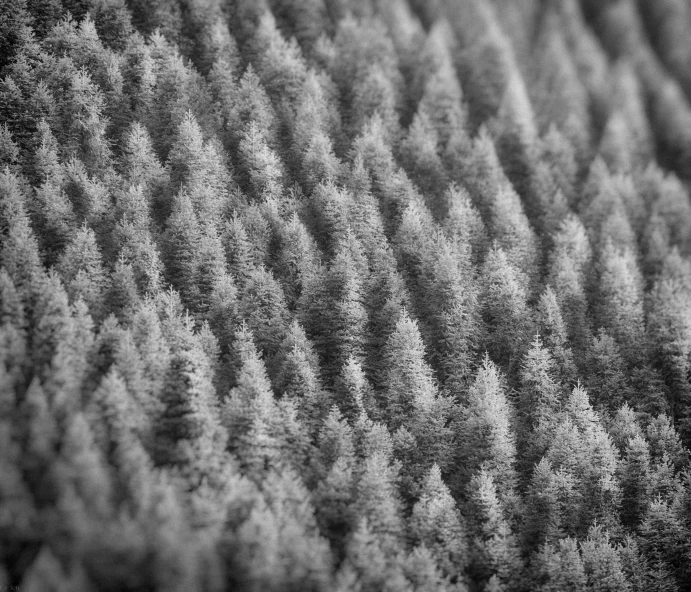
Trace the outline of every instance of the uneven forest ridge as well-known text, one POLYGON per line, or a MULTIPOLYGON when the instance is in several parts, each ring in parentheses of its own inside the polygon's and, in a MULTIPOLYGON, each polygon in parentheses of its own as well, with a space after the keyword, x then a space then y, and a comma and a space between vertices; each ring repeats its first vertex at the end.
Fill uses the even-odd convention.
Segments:
POLYGON ((35 592, 691 592, 691 59, 691 3, 677 0, 0 0, 0 589, 35 592))

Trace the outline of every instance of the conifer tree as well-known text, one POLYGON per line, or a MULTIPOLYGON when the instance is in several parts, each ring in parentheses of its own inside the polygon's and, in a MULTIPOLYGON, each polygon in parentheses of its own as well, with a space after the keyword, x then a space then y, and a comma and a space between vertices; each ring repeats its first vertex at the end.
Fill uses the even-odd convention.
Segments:
POLYGON ((104 270, 100 253, 92 230, 84 225, 74 236, 67 246, 58 263, 58 270, 66 287, 68 294, 73 301, 81 298, 90 308, 92 315, 98 316, 102 313, 104 292, 107 288, 106 280, 107 276, 104 270))
POLYGON ((519 404, 519 415, 522 425, 520 432, 523 440, 521 444, 525 455, 524 460, 528 466, 537 461, 547 449, 551 443, 558 420, 558 413, 561 407, 562 398, 561 385, 558 378, 556 364, 549 352, 545 347, 537 334, 524 359, 521 374, 521 386, 519 404))
POLYGON ((497 486, 492 476, 483 470, 473 477, 470 484, 468 507, 472 514, 471 529, 471 558, 470 573, 472 578, 488 583, 494 581, 493 586, 501 585, 503 589, 513 589, 520 580, 522 568, 523 568, 517 541, 504 517, 504 507, 498 496, 497 486))
POLYGON ((438 147, 445 148, 452 137, 460 132, 465 126, 467 116, 463 102, 462 90, 454 68, 451 48, 455 40, 452 32, 444 21, 439 21, 431 29, 425 41, 422 55, 419 60, 420 64, 419 74, 421 96, 417 111, 428 116, 438 135, 438 147))
POLYGON ((504 379, 495 364, 486 356, 467 394, 454 425, 454 485, 462 491, 466 488, 472 476, 482 469, 502 485, 502 489, 509 495, 516 481, 515 468, 516 443, 512 425, 514 421, 512 410, 506 395, 506 387, 504 379))
POLYGON ((670 580, 683 588, 688 580, 688 562, 689 544, 685 529, 673 507, 659 498, 651 502, 640 526, 642 550, 661 574, 655 574, 654 578, 667 575, 665 579, 670 580))
POLYGON ((446 213, 442 197, 446 187, 445 179, 446 175, 442 161, 437 151, 438 137, 430 119, 426 114, 416 114, 406 136, 400 145, 401 157, 404 166, 410 175, 412 180, 426 197, 431 210, 437 219, 443 219, 446 213))
POLYGON ((361 361, 365 353, 366 337, 367 313, 363 302, 365 277, 360 273, 364 269, 365 261, 359 242, 353 234, 348 232, 339 245, 336 253, 324 277, 314 276, 303 296, 303 302, 300 312, 309 336, 314 340, 322 355, 322 365, 326 381, 333 381, 350 355, 361 361))
POLYGON ((535 274, 538 256, 536 238, 525 214, 519 197, 501 167, 492 138, 486 128, 482 128, 473 143, 473 149, 468 156, 470 160, 461 181, 466 185, 476 200, 476 204, 487 227, 489 237, 498 243, 505 251, 510 261, 523 272, 526 287, 535 274))
POLYGON ((511 372, 516 366, 527 347, 533 327, 531 315, 527 305, 527 294, 520 273, 509 261, 507 256, 501 248, 495 246, 488 254, 482 270, 482 298, 484 302, 483 316, 488 326, 487 346, 491 356, 511 372))
POLYGON ((428 473, 423 484, 420 497, 413 508, 409 526, 414 543, 428 549, 442 573, 456 580, 461 580, 467 558, 467 548, 466 535, 459 512, 447 486, 443 482, 439 468, 435 463, 428 473))
POLYGON ((401 512, 401 501, 395 484, 397 476, 396 466, 391 464, 385 455, 379 452, 375 452, 364 461, 361 474, 356 485, 356 498, 353 509, 356 515, 367 521, 370 532, 378 538, 383 549, 390 553, 395 551, 402 543, 402 538, 404 531, 401 512))
POLYGON ((217 77, 223 76, 223 72, 212 72, 211 77, 212 90, 215 94, 221 110, 225 145, 228 149, 235 150, 242 139, 243 134, 247 132, 251 123, 255 123, 269 146, 274 147, 277 141, 276 118, 271 102, 251 63, 237 82, 232 81, 221 86, 221 81, 217 77))
POLYGON ((150 201, 152 207, 158 210, 164 205, 161 191, 168 186, 169 180, 166 169, 162 167, 154 152, 149 133, 144 126, 137 122, 132 125, 125 137, 121 160, 121 169, 123 174, 131 184, 141 185, 150 201))
POLYGON ((632 251, 619 251, 612 244, 606 243, 601 257, 599 285, 600 292, 598 321, 617 341, 622 347, 627 358, 631 360, 641 355, 636 349, 641 347, 644 332, 643 313, 643 308, 641 296, 641 285, 642 281, 632 251))
POLYGON ((335 384, 335 388, 338 405, 347 418, 354 422, 362 413, 366 413, 369 417, 378 418, 380 414, 373 390, 359 362, 351 356, 347 360, 343 367, 342 371, 335 384))
POLYGON ((212 381, 210 364, 196 337, 192 335, 186 326, 174 327, 176 342, 170 360, 170 365, 166 375, 163 401, 165 408, 156 430, 156 456, 159 463, 169 464, 180 469, 190 491, 203 485, 205 481, 223 481, 222 473, 227 465, 224 453, 228 437, 221 422, 219 407, 212 381))
POLYGON ((296 306, 304 288, 316 272, 319 259, 319 252, 314 240, 297 214, 293 214, 287 223, 281 227, 279 240, 281 246, 278 252, 278 259, 274 270, 283 287, 288 305, 291 310, 296 306))
POLYGON ((277 27, 273 14, 269 11, 261 14, 252 44, 252 52, 255 58, 253 61, 257 68, 257 72, 261 81, 270 97, 277 103, 284 97, 290 103, 295 104, 302 85, 307 74, 305 62, 299 47, 293 38, 288 41, 284 39, 277 27))
POLYGON ((574 353, 577 355, 590 344, 590 331, 587 314, 588 308, 585 290, 589 283, 587 275, 592 255, 591 247, 583 224, 576 215, 568 216, 561 224, 554 239, 554 248, 550 256, 548 282, 553 289, 562 310, 569 334, 574 343, 574 353))
POLYGON ((462 248, 470 248, 472 261, 476 265, 482 261, 488 247, 488 237, 484 222, 473 204, 467 191, 459 186, 452 186, 447 193, 448 209, 448 214, 442 225, 443 228, 453 241, 460 243, 462 248))
POLYGON ((386 247, 376 250, 372 258, 370 279, 369 279, 366 303, 368 315, 368 353, 365 367, 374 386, 379 386, 383 375, 383 364, 384 346, 390 335, 395 329, 399 311, 410 305, 410 299, 403 279, 397 268, 392 250, 386 247))
POLYGON ((294 319, 287 329, 286 335, 280 346, 275 363, 275 376, 272 381, 278 391, 289 397, 299 401, 298 407, 303 409, 305 422, 309 423, 317 419, 311 415, 323 406, 321 399, 326 398, 322 390, 320 375, 319 361, 313 345, 308 339, 302 326, 294 319))
POLYGON ((178 126, 188 112, 192 111, 202 129, 214 129, 216 122, 210 103, 208 90, 200 75, 184 63, 176 48, 165 39, 164 35, 156 32, 151 36, 149 54, 151 61, 144 59, 139 68, 150 70, 142 81, 146 85, 143 90, 150 97, 147 105, 145 122, 151 134, 155 149, 162 160, 166 159, 176 137, 178 126))
POLYGON ((634 526, 638 525, 646 511, 650 500, 651 487, 650 478, 650 455, 647 442, 639 435, 629 439, 624 452, 624 461, 621 468, 621 480, 623 497, 622 504, 622 520, 625 525, 634 526))
POLYGON ((552 287, 548 286, 542 294, 538 303, 536 312, 538 329, 546 345, 559 367, 559 372, 565 383, 573 382, 576 376, 576 369, 572 350, 568 342, 567 328, 563 318, 560 306, 552 287))
POLYGON ((168 155, 167 165, 171 172, 171 185, 176 188, 184 186, 190 194, 197 213, 201 218, 213 224, 226 206, 230 180, 221 155, 213 143, 204 141, 202 131, 192 112, 188 111, 178 126, 176 138, 168 155))
POLYGON ((268 197, 278 197, 281 193, 285 176, 283 164, 277 154, 267 143, 256 123, 252 121, 249 125, 240 142, 238 149, 239 158, 242 165, 248 189, 256 200, 262 200, 268 197))
POLYGON ((270 272, 263 268, 258 268, 251 273, 242 289, 238 295, 238 314, 247 324, 248 329, 252 331, 258 347, 268 359, 275 355, 286 334, 289 318, 286 302, 281 287, 270 272))
POLYGON ((336 460, 323 480, 318 484, 315 496, 315 504, 317 508, 317 518, 321 531, 328 539, 336 559, 342 559, 344 554, 344 540, 346 535, 350 530, 354 517, 352 506, 354 499, 354 480, 352 463, 347 457, 341 456, 336 460))
POLYGON ((299 426, 294 434, 295 420, 290 417, 291 410, 290 406, 280 407, 274 399, 264 363, 259 354, 254 343, 251 331, 243 324, 236 333, 236 340, 233 347, 234 386, 223 402, 222 416, 224 425, 227 431, 229 450, 238 456, 242 467, 249 477, 258 482, 265 477, 269 469, 292 463, 296 469, 300 462, 304 462, 300 448, 304 446, 304 439, 299 426))
POLYGON ((542 592, 555 592, 559 590, 583 590, 587 584, 587 578, 583 562, 578 550, 577 542, 571 538, 561 539, 557 544, 546 545, 541 551, 536 559, 537 571, 541 577, 541 585, 536 588, 542 592))
POLYGON ((394 332, 387 341, 384 357, 385 361, 385 376, 383 380, 386 389, 384 397, 390 414, 388 419, 392 426, 398 427, 404 422, 414 408, 416 398, 428 399, 434 397, 437 389, 431 369, 425 361, 425 352, 416 321, 410 318, 405 309, 400 316, 394 332))
POLYGON ((691 285, 688 280, 689 276, 688 264, 681 258, 678 252, 674 251, 666 258, 659 278, 655 283, 650 294, 650 306, 649 329, 656 353, 660 361, 665 382, 669 386, 671 393, 670 405, 674 416, 680 420, 682 433, 687 439, 688 423, 686 409, 686 402, 691 394, 685 377, 688 376, 689 353, 691 346, 691 329, 689 325, 687 311, 691 305, 691 285))
POLYGON ((167 221, 167 227, 163 239, 164 243, 163 252, 166 265, 167 276, 172 284, 179 290, 184 300, 188 303, 193 303, 196 290, 195 279, 202 233, 189 194, 183 189, 175 195, 173 203, 173 210, 167 221))
POLYGON ((436 296, 430 299, 432 311, 431 321, 434 340, 436 344, 436 354, 439 360, 440 377, 449 391, 454 394, 458 393, 469 380, 474 363, 474 355, 484 335, 481 316, 481 307, 478 296, 479 290, 468 252, 461 247, 456 248, 440 239, 426 288, 436 296))
POLYGON ((626 591, 631 589, 630 584, 626 575, 618 550, 610 541, 608 533, 598 526, 590 529, 588 538, 581 545, 581 554, 589 586, 599 590, 608 591, 621 590, 626 591))
POLYGON ((547 458, 543 457, 534 467, 529 485, 526 492, 525 520, 522 533, 526 547, 534 550, 545 544, 553 544, 573 532, 573 519, 576 518, 577 509, 582 503, 575 486, 574 477, 569 471, 562 468, 555 469, 547 458))

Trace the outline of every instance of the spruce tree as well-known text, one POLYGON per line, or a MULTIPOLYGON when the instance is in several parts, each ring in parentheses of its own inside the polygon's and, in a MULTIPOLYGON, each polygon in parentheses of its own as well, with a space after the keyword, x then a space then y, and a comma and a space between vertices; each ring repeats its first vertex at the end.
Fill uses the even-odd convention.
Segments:
POLYGON ((469 529, 471 536, 471 563, 469 569, 471 577, 487 584, 495 580, 494 587, 498 584, 510 590, 518 587, 523 567, 517 540, 504 516, 505 509, 498 495, 497 486, 492 476, 482 470, 470 481, 469 492, 468 509, 472 518, 469 529))
POLYGON ((424 546, 430 553, 443 574, 455 580, 461 580, 468 557, 466 534, 459 512, 449 490, 443 481, 439 467, 435 463, 428 473, 422 486, 420 498, 413 507, 409 525, 412 538, 415 544, 424 546))
POLYGON ((482 270, 482 298, 484 302, 483 316, 488 326, 487 346, 490 356, 512 373, 527 348, 533 328, 532 316, 527 305, 527 294, 520 273, 510 262, 507 256, 500 247, 495 246, 488 254, 482 270))
POLYGON ((452 474, 454 486, 461 491, 465 491, 473 475, 482 469, 503 485, 501 490, 510 496, 516 480, 515 467, 516 445, 513 430, 514 421, 512 408, 507 397, 505 380, 494 363, 486 356, 464 400, 453 426, 454 458, 452 474))

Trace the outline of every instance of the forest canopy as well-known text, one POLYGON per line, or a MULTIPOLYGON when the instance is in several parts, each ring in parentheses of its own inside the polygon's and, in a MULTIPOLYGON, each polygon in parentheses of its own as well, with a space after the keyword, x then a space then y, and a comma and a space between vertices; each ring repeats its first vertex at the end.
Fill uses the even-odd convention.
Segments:
POLYGON ((689 592, 691 579, 691 4, 679 0, 0 0, 0 588, 32 592, 61 591, 438 592, 689 592))

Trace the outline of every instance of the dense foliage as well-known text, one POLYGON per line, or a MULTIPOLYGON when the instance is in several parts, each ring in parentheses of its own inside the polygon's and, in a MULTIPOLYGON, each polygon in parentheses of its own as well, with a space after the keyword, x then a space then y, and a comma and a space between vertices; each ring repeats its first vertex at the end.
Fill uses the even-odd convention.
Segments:
POLYGON ((691 199, 691 6, 683 0, 0 0, 0 584, 26 591, 132 591, 644 592, 691 591, 691 199))

